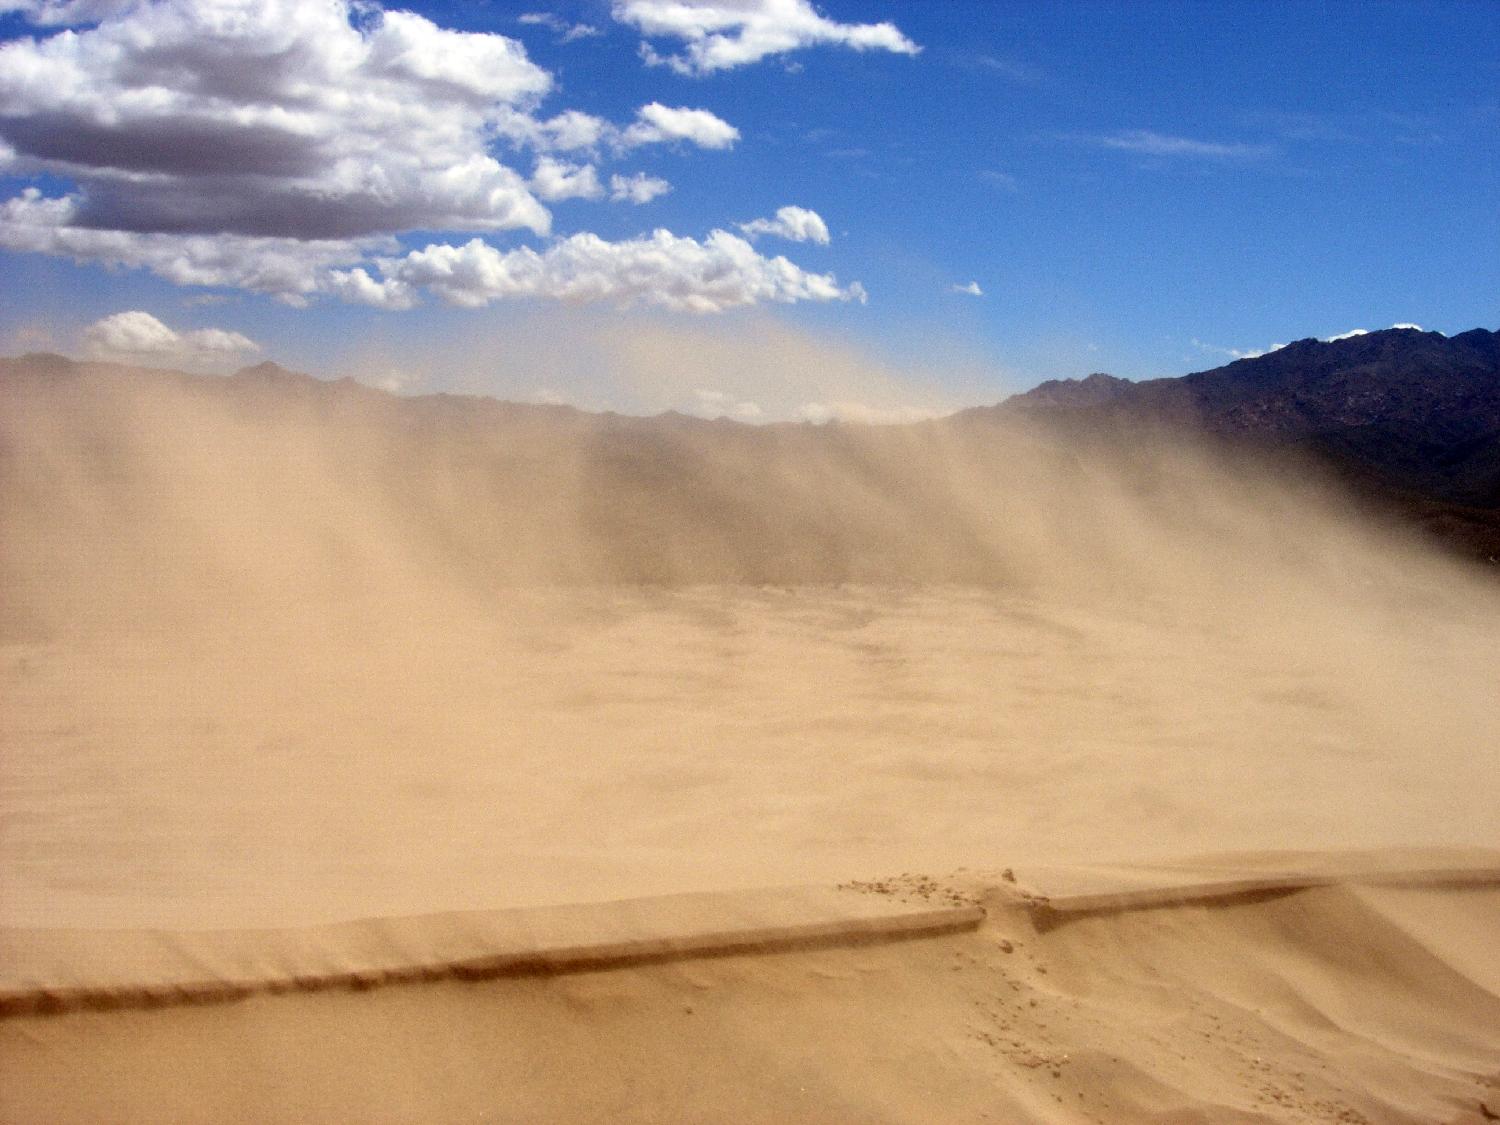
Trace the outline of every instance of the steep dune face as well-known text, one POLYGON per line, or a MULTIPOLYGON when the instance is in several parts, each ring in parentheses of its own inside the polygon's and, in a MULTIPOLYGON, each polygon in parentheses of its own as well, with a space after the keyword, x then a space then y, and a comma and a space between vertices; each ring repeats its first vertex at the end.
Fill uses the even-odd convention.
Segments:
POLYGON ((1495 635, 1500 599, 1463 571, 1350 517, 1334 494, 1143 431, 1124 441, 1061 442, 1011 424, 928 423, 902 427, 747 427, 671 417, 643 420, 443 398, 405 400, 262 368, 224 380, 31 362, 0 374, 0 641, 3 647, 4 920, 19 924, 252 925, 826 879, 1028 858, 1114 859, 1239 848, 1488 843, 1499 837, 1495 635))

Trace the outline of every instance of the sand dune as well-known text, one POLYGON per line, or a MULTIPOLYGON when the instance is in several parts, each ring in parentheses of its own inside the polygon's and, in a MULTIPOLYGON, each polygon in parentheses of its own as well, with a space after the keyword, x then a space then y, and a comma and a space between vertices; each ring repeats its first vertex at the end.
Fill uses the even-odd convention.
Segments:
MULTIPOLYGON (((0 1019, 8 1079, 0 1098, 4 1119, 91 1120, 424 1121, 434 1120, 703 1121, 1478 1121, 1500 1097, 1500 988, 1491 947, 1500 907, 1495 853, 1467 886, 1388 886, 1342 882, 1216 895, 1204 885, 1164 907, 1127 890, 1106 905, 1039 913, 1023 883, 901 876, 864 885, 875 905, 954 916, 947 934, 907 930, 882 937, 866 923, 850 943, 734 945, 718 956, 701 946, 632 959, 613 943, 611 962, 545 959, 403 976, 289 980, 277 991, 157 992, 144 1006, 125 991, 112 1001, 0 1019)), ((623 903, 572 911, 560 927, 534 917, 535 934, 714 926, 716 914, 741 919, 729 942, 771 915, 784 922, 822 899, 765 895, 691 899, 683 908, 623 903)), ((200 974, 228 949, 250 949, 243 936, 202 934, 180 966, 200 974)), ((399 944, 452 943, 465 920, 446 917, 396 930, 399 944)), ((386 927, 340 927, 347 965, 372 956, 356 949, 386 927)), ((325 930, 318 957, 338 956, 325 930)))
MULTIPOLYGON (((0 926, 20 930, 241 930, 852 881, 921 870, 963 889, 967 870, 1113 867, 1221 853, 1491 847, 1500 839, 1499 593, 1488 583, 1357 515, 1335 490, 1156 434, 1067 442, 1012 426, 752 427, 391 396, 264 371, 222 380, 30 362, 0 371, 0 746, 0 926)), ((608 973, 252 998, 203 1008, 19 1015, 1 1021, 9 1120, 126 1118, 153 1097, 162 1119, 353 1120, 509 1119, 744 1120, 1466 1120, 1496 1075, 1496 984, 1482 949, 1497 903, 1489 890, 1336 886, 1163 912, 1081 916, 1041 931, 1025 909, 993 909, 979 931, 887 945, 617 969, 608 973)))

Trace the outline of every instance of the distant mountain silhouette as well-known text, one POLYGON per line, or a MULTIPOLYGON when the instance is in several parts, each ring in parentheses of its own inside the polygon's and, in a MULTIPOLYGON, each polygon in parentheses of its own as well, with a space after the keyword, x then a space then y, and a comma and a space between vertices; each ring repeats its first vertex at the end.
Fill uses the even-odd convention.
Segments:
POLYGON ((1487 560, 1500 559, 1500 333, 1477 329, 1451 337, 1413 329, 1390 329, 1332 341, 1302 340, 1269 353, 1190 375, 1134 383, 1098 373, 1081 380, 1050 381, 993 407, 965 412, 967 417, 1022 417, 1073 430, 1121 429, 1148 423, 1190 427, 1237 443, 1313 457, 1365 496, 1401 513, 1461 550, 1487 560))
POLYGON ((1114 402, 1136 385, 1124 379, 1104 373, 1093 373, 1082 379, 1048 380, 1022 395, 1015 396, 1002 405, 1009 409, 1024 409, 1029 410, 1091 408, 1103 406, 1114 402))
MULTIPOLYGON (((422 493, 446 476, 464 481, 463 521, 444 532, 446 548, 479 560, 494 554, 470 543, 478 523, 513 541, 516 528, 574 522, 590 548, 570 555, 577 579, 692 574, 705 581, 847 581, 918 575, 956 580, 1027 568, 1009 557, 1018 547, 973 534, 1018 507, 999 493, 1017 488, 1036 502, 1025 511, 1043 521, 1088 521, 1053 485, 1086 478, 1068 465, 1090 460, 1149 493, 1165 478, 1148 466, 1163 429, 1209 436, 1247 481, 1271 460, 1287 478, 1326 478, 1330 470, 1365 504, 1415 524, 1472 558, 1500 565, 1500 334, 1478 329, 1453 337, 1395 328, 1331 342, 1306 340, 1210 371, 1136 383, 1104 374, 1046 383, 997 405, 903 426, 776 424, 759 427, 670 413, 647 418, 448 394, 400 398, 347 379, 325 381, 264 362, 225 378, 79 362, 48 354, 0 360, 0 415, 36 417, 37 433, 0 444, 0 492, 31 441, 51 456, 82 441, 92 458, 128 438, 171 448, 182 411, 347 447, 366 459, 358 487, 385 487, 408 512, 458 514, 453 492, 422 493), (941 467, 954 458, 974 478, 966 485, 941 467), (138 430, 154 409, 163 412, 161 432, 138 430), (546 507, 553 493, 575 497, 573 508, 546 507), (1029 478, 1008 460, 1026 449, 1029 478), (1026 444, 1040 429, 1059 439, 1026 444)), ((525 544, 510 543, 516 569, 528 565, 525 544)))

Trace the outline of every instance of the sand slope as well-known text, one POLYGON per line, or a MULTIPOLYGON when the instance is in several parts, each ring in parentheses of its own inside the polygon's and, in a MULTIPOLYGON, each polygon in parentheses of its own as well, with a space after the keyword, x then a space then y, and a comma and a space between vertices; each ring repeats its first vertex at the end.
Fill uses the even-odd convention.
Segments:
MULTIPOLYGON (((707 948, 610 970, 535 964, 521 974, 292 991, 161 1006, 8 1015, 0 1024, 7 1073, 0 1110, 5 1121, 1081 1121, 1476 1121, 1500 1100, 1500 987, 1491 942, 1500 918, 1500 867, 1407 879, 1405 887, 1346 882, 1225 894, 1189 889, 1175 906, 1154 906, 1119 879, 1112 906, 1039 913, 1025 884, 906 876, 871 882, 852 943, 704 957, 707 948), (965 916, 958 933, 876 937, 867 927, 872 910, 965 916), (982 897, 986 914, 978 930, 952 898, 982 897)), ((652 913, 624 903, 591 908, 594 924, 616 934, 652 913)), ((718 903, 744 917, 802 910, 766 893, 718 903)), ((1101 889, 1098 874, 1073 880, 1101 889)))

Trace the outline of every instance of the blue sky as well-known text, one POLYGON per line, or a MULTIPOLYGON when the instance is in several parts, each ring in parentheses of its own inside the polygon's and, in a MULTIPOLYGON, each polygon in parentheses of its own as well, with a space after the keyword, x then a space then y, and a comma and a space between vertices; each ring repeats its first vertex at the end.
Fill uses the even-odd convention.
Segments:
POLYGON ((757 419, 852 408, 919 411, 993 400, 1042 380, 1103 370, 1138 379, 1205 368, 1294 339, 1411 322, 1449 333, 1500 322, 1500 5, 1485 3, 918 3, 764 0, 708 5, 657 0, 326 6, 260 1, 0 0, 0 230, 0 351, 39 348, 224 370, 260 358, 408 390, 459 389, 636 410, 693 409, 757 419))

